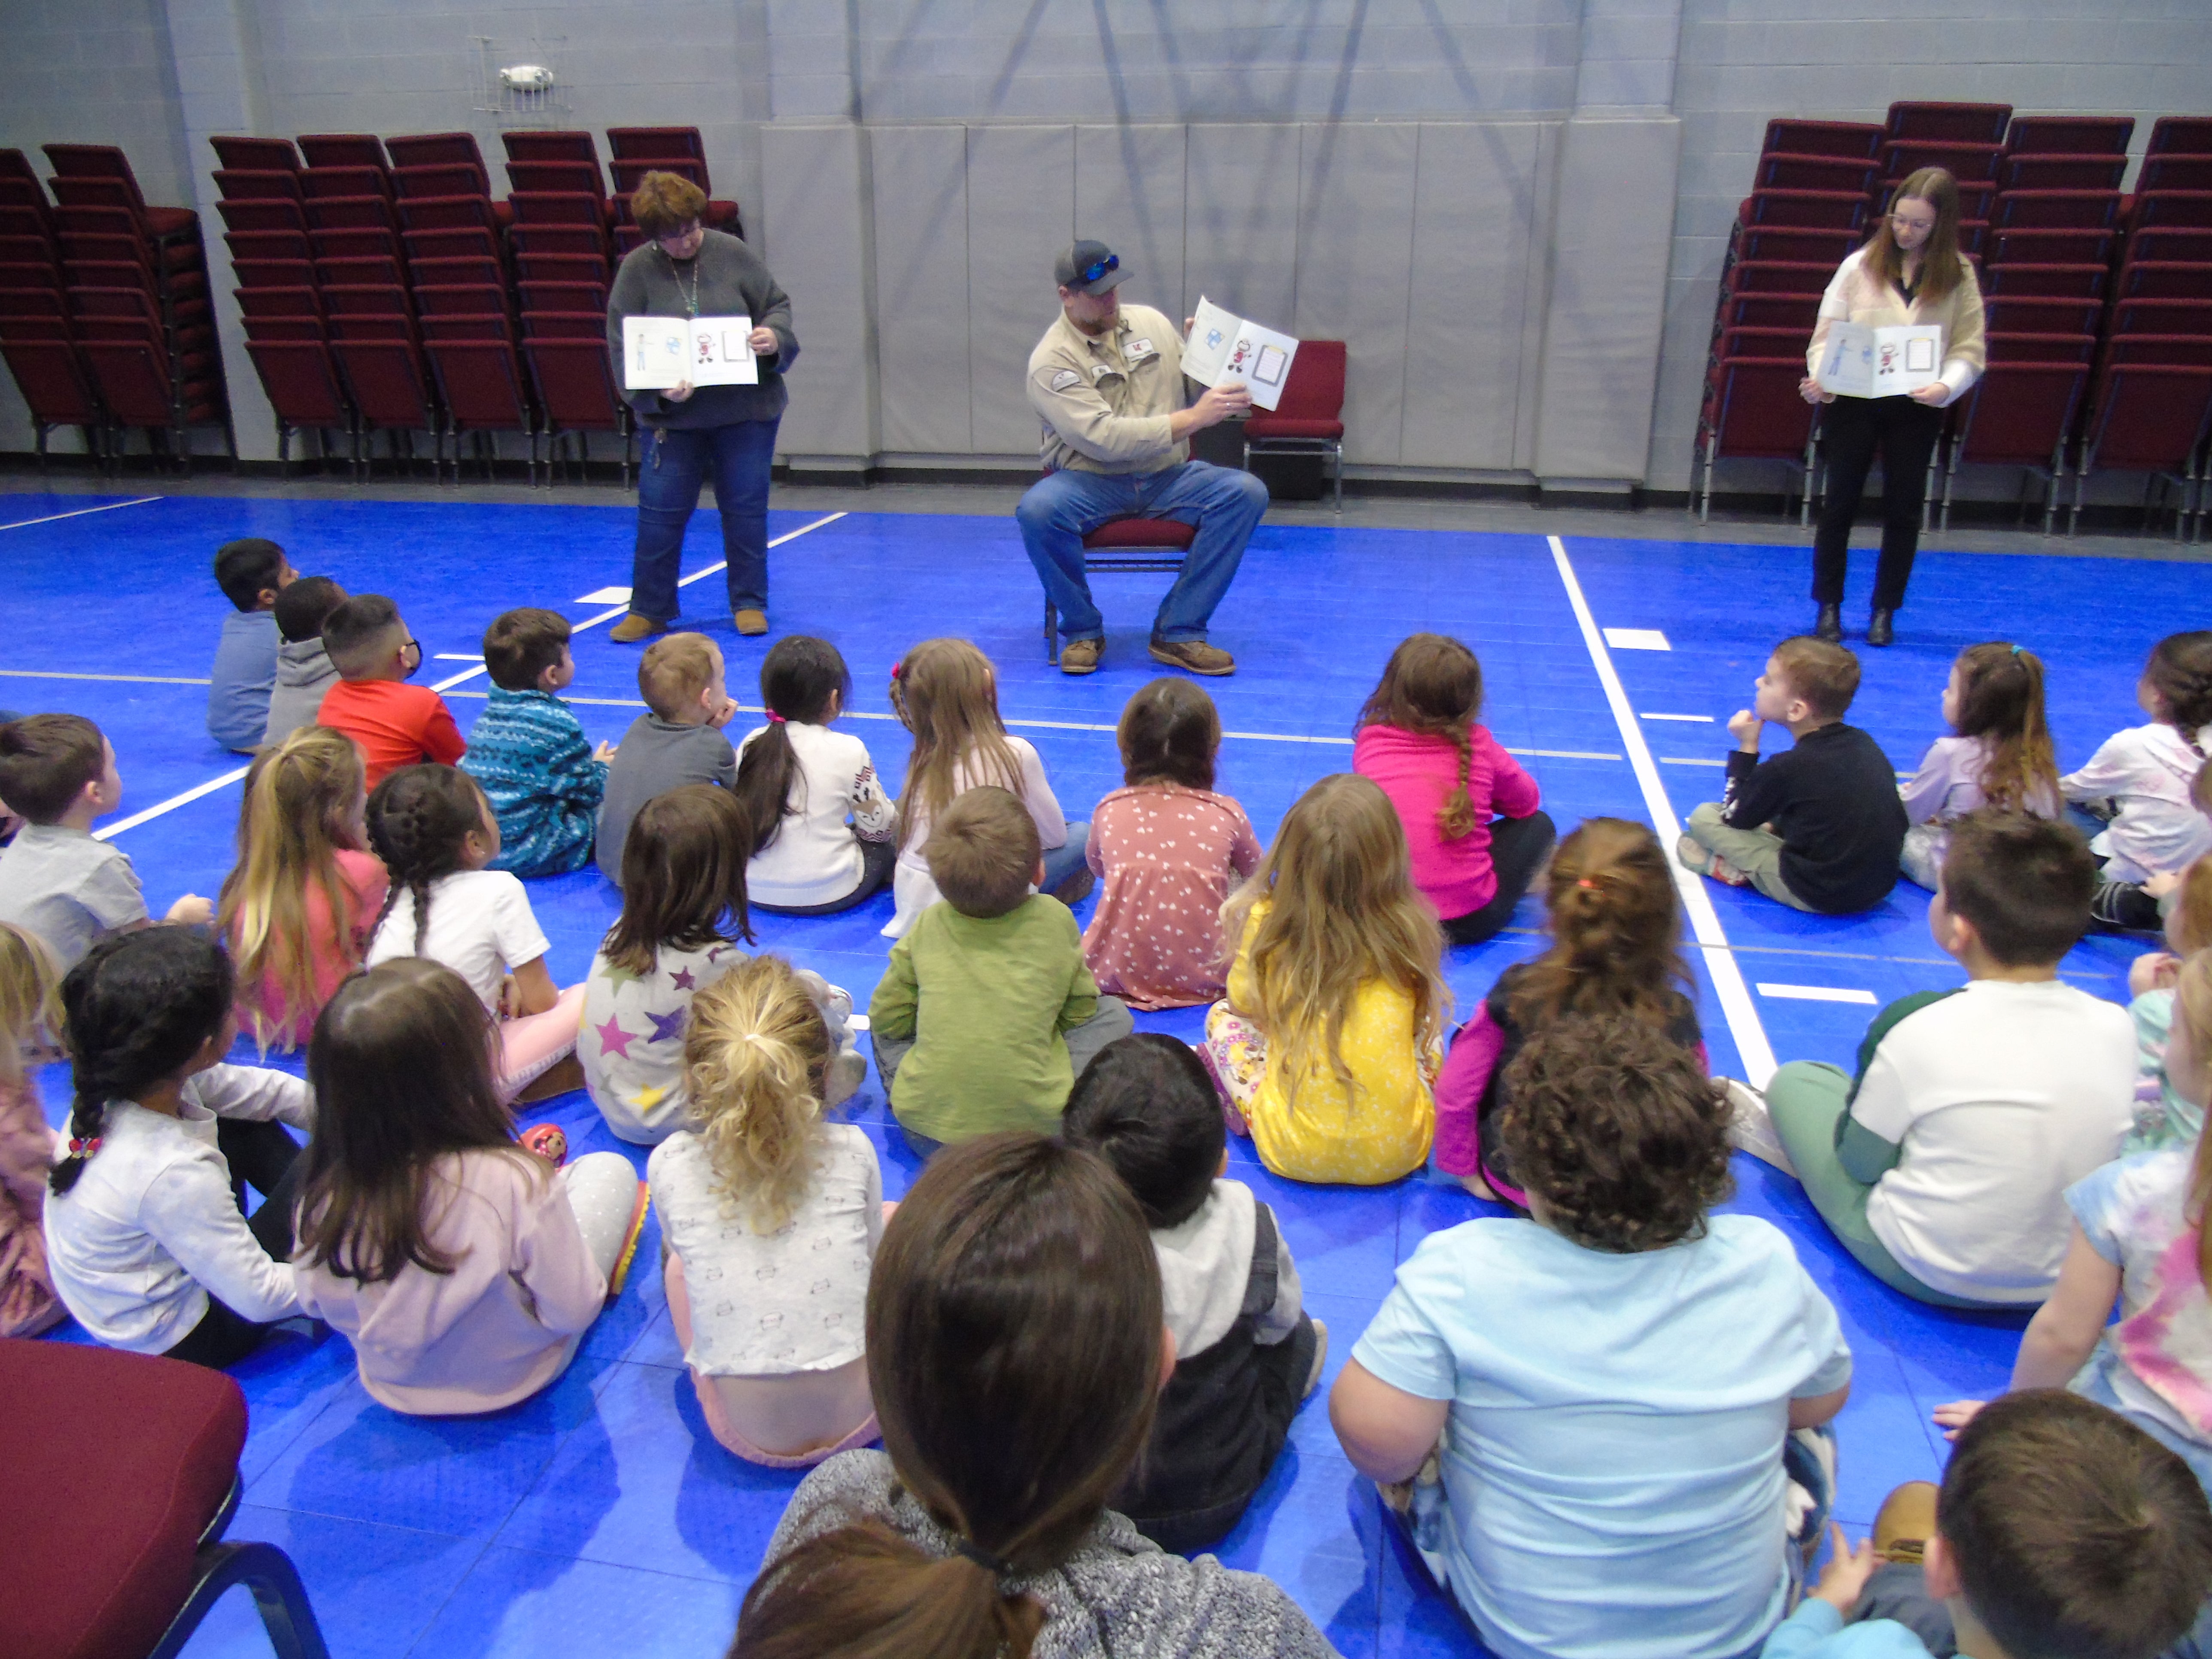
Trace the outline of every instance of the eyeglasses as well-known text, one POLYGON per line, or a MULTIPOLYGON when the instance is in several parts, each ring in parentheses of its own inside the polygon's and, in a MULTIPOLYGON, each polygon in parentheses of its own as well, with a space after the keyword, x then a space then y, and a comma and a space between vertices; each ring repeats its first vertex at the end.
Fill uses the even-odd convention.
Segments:
POLYGON ((694 221, 681 228, 654 239, 659 244, 665 245, 685 241, 700 234, 702 228, 702 222, 694 221))
POLYGON ((1892 214, 1890 217, 1892 224, 1898 229, 1929 232, 1934 230, 1936 222, 1933 219, 1917 219, 1897 214, 1892 214))
POLYGON ((1118 256, 1109 252, 1105 258, 1078 270, 1074 276, 1074 285, 1086 285, 1094 283, 1105 275, 1118 269, 1118 256))

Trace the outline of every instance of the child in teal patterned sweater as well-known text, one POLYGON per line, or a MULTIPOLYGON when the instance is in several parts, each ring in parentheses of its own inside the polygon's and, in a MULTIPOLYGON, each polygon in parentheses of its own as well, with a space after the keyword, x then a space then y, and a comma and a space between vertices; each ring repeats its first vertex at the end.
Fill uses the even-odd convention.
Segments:
POLYGON ((483 644, 493 686, 488 708, 473 729, 462 767, 481 785, 498 818, 501 849, 490 867, 528 877, 563 873, 585 868, 592 859, 596 823, 614 745, 604 743, 593 750, 570 708, 556 696, 574 677, 568 621, 550 611, 524 607, 500 615, 488 629, 483 644))

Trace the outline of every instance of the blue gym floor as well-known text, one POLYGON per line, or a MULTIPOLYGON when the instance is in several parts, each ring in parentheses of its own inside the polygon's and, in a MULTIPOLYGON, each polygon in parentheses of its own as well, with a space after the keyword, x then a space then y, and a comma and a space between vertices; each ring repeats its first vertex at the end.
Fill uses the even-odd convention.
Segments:
MULTIPOLYGON (((410 1419, 368 1400, 344 1340, 281 1334, 237 1372, 252 1407, 243 1504, 231 1534, 275 1540, 296 1560, 338 1659, 393 1656, 717 1656, 796 1476, 742 1464, 707 1435, 649 1267, 599 1322, 569 1372, 540 1398, 483 1419, 410 1419)), ((1492 730, 1534 772, 1563 832, 1585 814, 1652 817, 1636 762, 1677 819, 1719 790, 1724 731, 1776 640, 1810 622, 1804 549, 1329 527, 1263 522, 1212 635, 1242 666, 1209 686, 1224 714, 1219 787, 1242 799, 1264 838, 1304 787, 1348 764, 1350 724, 1395 641, 1418 628, 1456 634, 1481 656, 1492 730), (1659 630, 1666 649, 1597 644, 1597 629, 1659 630), (1592 629, 1577 619, 1569 577, 1586 597, 1592 629)), ((300 570, 394 596, 425 651, 424 684, 465 672, 489 618, 513 605, 546 605, 584 623, 611 607, 579 598, 626 580, 635 514, 621 507, 166 498, 86 513, 109 499, 24 493, 0 496, 0 556, 9 577, 0 706, 88 714, 113 740, 125 787, 119 823, 238 768, 204 733, 203 680, 226 604, 208 574, 218 544, 249 533, 278 539, 300 570)), ((1165 577, 1098 578, 1111 632, 1102 672, 1075 681, 1045 663, 1039 593, 1010 518, 775 513, 772 535, 799 535, 773 556, 775 626, 835 641, 854 672, 854 729, 895 784, 908 747, 884 695, 890 664, 921 637, 963 634, 996 661, 1005 716, 1038 746, 1071 817, 1120 781, 1111 728, 1127 695, 1154 673, 1144 634, 1165 577)), ((2062 766, 2078 766, 2109 732, 2137 720, 2133 689, 2147 647, 2212 601, 2212 570, 2197 564, 1945 553, 1923 551, 1896 647, 1873 653, 1853 715, 1908 773, 1940 728, 1938 701, 1955 652, 1984 638, 2020 640, 2045 656, 2062 766)), ((1904 884, 1870 916, 1825 920, 1720 889, 1698 948, 1702 1017, 1715 1070, 1743 1075, 1742 1048, 1848 1064, 1875 1004, 1960 976, 1926 935, 1924 895, 1904 884), (1747 987, 1731 1030, 1707 964, 1747 987)), ((1734 1207, 1775 1220, 1838 1306, 1857 1358, 1852 1399, 1840 1419, 1840 1520, 1863 1528, 1891 1486, 1939 1471, 1932 1405, 2003 1388, 2023 1320, 1937 1312, 1887 1291, 1832 1246, 1793 1182, 1739 1156, 1734 1207)), ((1281 1583, 1346 1655, 1480 1651, 1377 1519, 1375 1497, 1339 1453, 1317 1394, 1249 1516, 1218 1554, 1281 1583)), ((1236 1172, 1273 1206, 1300 1265, 1311 1311, 1331 1327, 1330 1377, 1423 1236, 1487 1212, 1463 1192, 1415 1178, 1382 1190, 1304 1188, 1273 1179, 1239 1146, 1236 1172)), ((184 890, 212 896, 232 861, 235 781, 121 831, 156 915, 184 890)), ((842 918, 760 921, 761 945, 822 972, 865 1006, 887 953, 888 896, 842 918)), ((558 983, 580 980, 617 899, 595 872, 532 884, 558 983)), ((618 738, 638 712, 635 649, 609 646, 603 624, 577 637, 576 709, 592 738, 618 738)), ((685 590, 694 623, 724 647, 733 696, 754 708, 762 641, 736 639, 713 574, 685 590)), ((1510 933, 1447 963, 1462 1015, 1506 963, 1538 949, 1539 908, 1526 902, 1510 933)), ((196 1658, 269 1651, 245 1593, 237 1590, 186 1649, 196 1658)), ((2124 1000, 2125 965, 2145 942, 2100 938, 2076 949, 2064 973, 2094 993, 2124 1000)), ((877 1142, 891 1197, 916 1171, 872 1079, 848 1110, 877 1142)), ((580 1093, 534 1112, 566 1127, 573 1151, 621 1150, 580 1093)), ((684 568, 707 571, 720 556, 712 510, 694 520, 684 568)), ((483 705, 481 672, 447 692, 465 731, 483 705)), ((1195 1036, 1199 1010, 1139 1020, 1141 1026, 1195 1036)), ((1872 556, 1861 555, 1846 617, 1861 624, 1872 556)), ((66 1071, 44 1078, 56 1122, 67 1109, 66 1071)))

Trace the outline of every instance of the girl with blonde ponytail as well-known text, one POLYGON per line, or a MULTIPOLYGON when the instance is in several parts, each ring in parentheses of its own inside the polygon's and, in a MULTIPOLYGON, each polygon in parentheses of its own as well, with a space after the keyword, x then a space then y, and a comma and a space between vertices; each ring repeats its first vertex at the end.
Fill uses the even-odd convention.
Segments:
POLYGON ((1529 1035, 1565 1015, 1626 1015, 1658 1030, 1706 1062, 1694 1006, 1685 990, 1694 984, 1680 951, 1680 911, 1672 866, 1652 830, 1640 823, 1604 817, 1587 820, 1559 844, 1549 867, 1546 899, 1552 945, 1542 956, 1504 969, 1474 1015, 1455 1034, 1437 1089, 1436 1166, 1480 1194, 1526 1207, 1522 1182, 1509 1168, 1497 1130, 1506 1070, 1529 1035))
POLYGON ((741 1458, 772 1468, 805 1468, 878 1437, 863 1342, 865 1297, 884 1218, 880 1170, 873 1145, 859 1128, 823 1121, 837 1048, 806 980, 780 957, 745 958, 693 999, 684 1048, 690 1127, 662 1141, 648 1160, 648 1179, 666 1243, 664 1274, 670 1313, 706 1420, 716 1440, 741 1458))
POLYGON ((1025 1659, 1039 1650, 1068 1659, 1321 1659, 1334 1651, 1282 1590, 1261 1576, 1162 1552, 1109 1507, 1146 1447, 1173 1352, 1164 1335, 1161 1283, 1146 1220, 1127 1189, 1098 1157, 1028 1132, 1006 1132, 948 1146, 932 1159, 886 1228, 866 1298, 865 1336, 885 1447, 833 1459, 799 1484, 744 1602, 730 1659, 1025 1659))
POLYGON ((1474 653, 1456 639, 1425 633, 1409 636, 1396 647, 1358 720, 1352 770, 1382 787, 1403 823, 1414 884, 1442 921, 1444 937, 1452 944, 1478 944, 1502 930, 1555 842, 1554 825, 1540 807, 1539 786, 1478 721, 1482 702, 1481 671, 1474 653))
POLYGON ((361 963, 389 887, 385 866, 367 847, 365 774, 360 751, 352 739, 335 729, 309 725, 258 755, 248 773, 238 828, 238 863, 220 890, 216 921, 237 965, 239 1011, 248 1030, 263 1047, 289 1050, 305 1046, 318 1015, 345 975, 361 963))

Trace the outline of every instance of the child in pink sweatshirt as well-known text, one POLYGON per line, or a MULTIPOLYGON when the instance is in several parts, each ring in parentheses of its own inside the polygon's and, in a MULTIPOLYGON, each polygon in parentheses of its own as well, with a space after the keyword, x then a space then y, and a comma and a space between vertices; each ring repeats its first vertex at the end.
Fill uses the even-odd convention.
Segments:
POLYGON ((1477 721, 1482 698, 1481 673, 1474 653, 1457 640, 1419 633, 1400 643, 1360 715, 1352 769, 1382 788, 1405 826, 1415 885, 1436 908, 1449 942, 1468 945, 1489 939, 1504 927, 1555 842, 1555 827, 1540 808, 1537 783, 1477 721))
POLYGON ((354 1343, 362 1387, 391 1410, 420 1415, 483 1413, 525 1400, 559 1377, 603 1306, 618 1293, 646 1214, 646 1189, 625 1158, 594 1152, 561 1170, 517 1144, 495 1081, 493 1020, 465 980, 434 961, 412 957, 392 960, 345 981, 319 1018, 309 1052, 308 1075, 319 1106, 302 1192, 295 1269, 301 1309, 327 1321, 354 1343))

